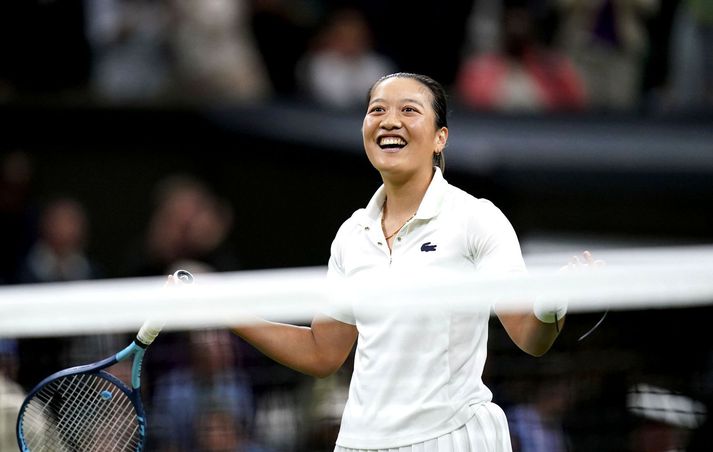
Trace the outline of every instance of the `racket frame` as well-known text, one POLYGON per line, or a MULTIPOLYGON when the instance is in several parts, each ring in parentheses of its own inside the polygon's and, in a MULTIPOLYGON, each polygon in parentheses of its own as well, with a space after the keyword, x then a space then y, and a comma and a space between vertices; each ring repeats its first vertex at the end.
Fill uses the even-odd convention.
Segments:
POLYGON ((73 367, 59 371, 45 378, 30 391, 24 401, 19 411, 16 427, 16 434, 19 447, 22 452, 31 452, 25 441, 23 426, 24 413, 28 405, 39 391, 52 382, 70 376, 92 374, 109 381, 127 395, 135 410, 138 424, 138 443, 136 452, 143 450, 146 438, 146 418, 140 392, 141 388, 140 382, 142 363, 146 345, 135 339, 130 345, 114 355, 93 363, 73 367), (131 380, 131 388, 118 378, 103 370, 133 356, 131 380))
MULTIPOLYGON (((144 449, 146 438, 146 418, 141 397, 141 371, 144 354, 146 349, 155 339, 163 327, 163 320, 147 320, 142 326, 134 340, 125 348, 114 355, 93 363, 73 367, 58 371, 44 379, 31 390, 23 402, 18 414, 16 426, 16 436, 21 452, 31 452, 25 442, 23 427, 24 414, 29 403, 40 390, 53 381, 73 375, 97 375, 113 384, 127 395, 135 410, 138 424, 138 443, 134 452, 140 452, 144 449), (115 376, 103 370, 133 356, 130 388, 115 376)), ((179 269, 171 275, 181 284, 192 284, 195 278, 189 271, 179 269)))

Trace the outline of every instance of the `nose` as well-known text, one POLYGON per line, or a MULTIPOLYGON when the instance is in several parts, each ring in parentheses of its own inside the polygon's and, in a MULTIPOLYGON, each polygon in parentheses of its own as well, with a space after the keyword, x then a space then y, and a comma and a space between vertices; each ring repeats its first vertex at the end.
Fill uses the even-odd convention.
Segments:
POLYGON ((397 112, 392 110, 385 114, 382 119, 380 126, 383 129, 387 130, 391 130, 401 128, 402 124, 397 112))

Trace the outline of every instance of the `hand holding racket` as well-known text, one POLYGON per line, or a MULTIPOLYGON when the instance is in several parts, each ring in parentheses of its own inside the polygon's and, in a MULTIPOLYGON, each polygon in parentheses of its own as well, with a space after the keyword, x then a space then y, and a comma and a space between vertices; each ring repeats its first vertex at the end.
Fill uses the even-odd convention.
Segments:
MULTIPOLYGON (((584 251, 581 256, 573 256, 569 263, 560 270, 567 271, 578 270, 582 268, 587 268, 594 269, 604 267, 606 266, 606 262, 602 260, 594 258, 591 252, 587 251, 584 251)), ((582 341, 593 333, 604 321, 610 309, 607 307, 597 322, 586 332, 579 337, 577 341, 582 341)))
MULTIPOLYGON (((140 377, 143 358, 146 349, 155 339, 163 327, 163 322, 148 320, 140 329, 134 341, 119 353, 94 363, 70 368, 57 372, 41 381, 28 395, 21 407, 18 417, 16 431, 18 444, 22 452, 49 451, 67 451, 88 452, 102 450, 109 450, 138 452, 144 450, 146 421, 140 395, 140 377), (131 381, 131 388, 103 369, 133 357, 131 381)), ((194 278, 189 271, 179 270, 169 277, 168 285, 173 281, 177 284, 192 284, 194 278)))

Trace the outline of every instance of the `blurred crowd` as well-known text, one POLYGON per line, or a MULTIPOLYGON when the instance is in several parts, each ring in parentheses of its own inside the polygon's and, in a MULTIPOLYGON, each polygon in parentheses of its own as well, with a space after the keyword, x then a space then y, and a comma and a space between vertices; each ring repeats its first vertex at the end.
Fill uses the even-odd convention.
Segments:
POLYGON ((414 4, 405 0, 370 1, 277 0, 9 0, 0 5, 0 102, 41 102, 51 100, 116 104, 265 102, 274 99, 296 99, 336 109, 360 108, 367 88, 378 76, 395 71, 423 72, 446 84, 456 102, 467 108, 499 112, 608 111, 661 112, 707 109, 713 104, 713 4, 707 0, 461 0, 446 3, 431 0, 414 4))
MULTIPOLYGON (((456 105, 482 111, 513 113, 544 113, 568 111, 688 111, 713 108, 713 2, 704 0, 462 0, 450 2, 285 0, 8 0, 0 3, 0 104, 58 102, 110 105, 170 105, 297 100, 325 108, 345 111, 362 108, 369 87, 379 76, 399 70, 427 73, 446 84, 456 105)), ((145 396, 150 420, 150 451, 319 451, 333 448, 349 376, 348 368, 328 380, 309 380, 268 360, 225 329, 165 333, 147 355, 145 396)), ((190 175, 176 173, 156 182, 143 236, 128 245, 122 274, 108 273, 90 252, 92 214, 80 198, 62 193, 40 202, 32 194, 32 159, 22 150, 0 154, 0 284, 72 281, 107 277, 168 275, 178 267, 198 272, 242 270, 241 257, 229 240, 236 223, 232 206, 208 184, 190 175)), ((0 450, 14 449, 14 419, 24 394, 50 372, 114 354, 129 338, 119 334, 56 338, 0 339, 0 450)), ((538 392, 508 412, 517 450, 568 450, 561 417, 572 404, 570 382, 557 378, 555 392, 538 392)))
MULTIPOLYGON (((149 418, 149 450, 166 452, 193 451, 251 452, 329 450, 333 445, 344 399, 346 370, 333 380, 318 383, 269 360, 226 329, 163 332, 144 362, 143 395, 149 418)), ((244 266, 229 239, 234 220, 233 207, 205 182, 189 174, 169 174, 156 181, 153 191, 146 201, 151 206, 141 237, 127 241, 125 259, 118 272, 106 270, 91 253, 91 211, 78 196, 58 193, 47 199, 38 199, 33 190, 34 168, 32 155, 23 151, 0 153, 0 285, 51 283, 117 277, 162 276, 184 267, 196 274, 240 270, 244 266)), ((124 334, 83 334, 74 336, 11 339, 0 336, 0 451, 15 450, 15 423, 22 400, 37 383, 52 373, 72 366, 93 362, 113 354, 124 347, 132 337, 124 334)), ((131 379, 130 363, 124 362, 112 367, 111 372, 126 383, 131 379)))
MULTIPOLYGON (((347 395, 351 366, 350 360, 335 376, 320 380, 306 377, 271 361, 226 329, 201 329, 186 331, 164 331, 147 354, 142 375, 142 388, 149 421, 148 450, 162 452, 313 452, 332 451, 347 395)), ((240 219, 235 218, 233 206, 207 182, 188 174, 174 173, 158 178, 145 202, 149 207, 140 236, 123 244, 126 254, 120 271, 105 269, 92 253, 92 210, 80 196, 58 193, 48 199, 39 199, 33 190, 34 173, 32 156, 20 150, 0 155, 0 285, 60 282, 124 276, 160 276, 184 267, 195 273, 245 269, 229 232, 240 219)), ((496 326, 488 339, 491 357, 484 377, 507 413, 515 452, 562 452, 580 450, 649 452, 710 450, 710 436, 701 447, 685 449, 702 432, 713 432, 703 421, 682 423, 679 408, 670 408, 674 394, 655 390, 654 418, 626 413, 627 384, 652 377, 641 370, 646 354, 631 348, 632 336, 637 336, 658 364, 663 346, 650 341, 667 339, 660 331, 699 331, 695 326, 676 324, 675 313, 661 310, 665 325, 654 325, 655 337, 646 334, 640 311, 610 328, 613 336, 588 350, 579 344, 577 354, 554 351, 536 360, 527 359, 496 326), (620 334, 637 321, 636 335, 620 334), (660 413, 673 413, 672 418, 658 419, 660 413)), ((111 334, 5 339, 0 333, 0 450, 15 450, 15 421, 24 396, 41 380, 57 370, 102 359, 121 349, 131 339, 130 335, 111 334)), ((671 385, 690 373, 706 395, 712 393, 713 362, 707 342, 698 342, 710 360, 701 367, 698 360, 682 355, 695 372, 666 360, 666 369, 652 375, 671 385)), ((110 371, 126 383, 131 379, 129 362, 116 365, 110 371)), ((649 393, 633 393, 650 401, 649 393)), ((576 327, 576 316, 567 326, 576 327)))

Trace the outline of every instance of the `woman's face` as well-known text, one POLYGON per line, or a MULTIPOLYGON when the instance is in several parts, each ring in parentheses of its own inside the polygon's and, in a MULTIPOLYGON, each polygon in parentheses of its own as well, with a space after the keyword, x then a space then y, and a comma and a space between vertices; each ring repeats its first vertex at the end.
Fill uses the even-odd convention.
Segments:
POLYGON ((420 171, 431 171, 433 151, 441 151, 445 145, 448 134, 448 128, 436 128, 435 113, 432 106, 433 96, 429 89, 418 81, 410 78, 395 77, 384 80, 373 89, 363 124, 362 131, 365 150, 371 163, 382 175, 395 176, 408 176, 420 171))

